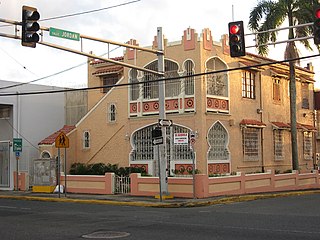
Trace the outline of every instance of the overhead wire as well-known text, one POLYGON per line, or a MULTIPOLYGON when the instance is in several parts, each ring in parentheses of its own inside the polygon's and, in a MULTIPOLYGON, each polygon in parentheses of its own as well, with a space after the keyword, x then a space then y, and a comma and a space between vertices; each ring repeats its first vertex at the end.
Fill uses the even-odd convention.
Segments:
POLYGON ((114 8, 123 6, 134 3, 141 1, 142 0, 136 0, 132 1, 123 3, 108 7, 96 9, 94 10, 85 11, 77 13, 63 15, 61 16, 52 17, 39 20, 39 21, 43 21, 54 20, 64 18, 77 16, 91 13, 101 11, 108 10, 114 8))
POLYGON ((39 150, 39 148, 34 145, 32 145, 34 144, 25 137, 12 125, 10 121, 6 119, 6 120, 9 125, 15 132, 19 134, 19 136, 20 136, 34 148, 37 150, 39 150))
MULTIPOLYGON (((86 11, 70 14, 63 15, 39 20, 40 21, 45 21, 58 19, 76 16, 95 12, 102 11, 127 5, 135 3, 140 1, 142 0, 133 0, 135 1, 131 1, 111 6, 92 10, 86 11)), ((32 83, 48 78, 61 74, 81 66, 87 63, 88 62, 85 62, 66 69, 50 75, 33 80, 26 82, 16 84, 4 87, 1 87, 0 90, 2 89, 6 89, 21 86, 27 84, 32 83)), ((37 75, 36 74, 32 72, 14 58, 7 53, 2 49, 1 50, 3 51, 10 57, 26 70, 35 75, 37 75)), ((13 26, 11 25, 0 25, 0 27, 7 26, 13 26)), ((119 48, 120 47, 118 47, 108 52, 111 52, 119 48)), ((103 56, 107 54, 107 53, 104 54, 100 56, 103 56)))
MULTIPOLYGON (((196 73, 191 75, 166 78, 161 78, 153 80, 148 81, 148 83, 152 83, 164 81, 164 82, 169 81, 181 79, 188 77, 188 78, 193 77, 197 77, 205 75, 222 73, 227 72, 245 70, 250 70, 251 68, 255 68, 272 65, 286 63, 291 61, 295 61, 303 59, 311 58, 320 56, 320 54, 314 54, 316 55, 312 55, 301 57, 284 60, 275 61, 263 63, 253 65, 234 68, 228 69, 217 70, 208 72, 196 73)), ((99 89, 106 88, 121 87, 137 85, 141 84, 145 84, 147 82, 127 82, 129 83, 115 84, 101 86, 91 87, 72 89, 66 89, 47 91, 28 92, 10 93, 0 93, 0 96, 10 96, 31 95, 48 94, 68 92, 82 91, 86 91, 99 89)))
MULTIPOLYGON (((69 71, 82 66, 88 63, 86 62, 88 61, 81 63, 77 65, 71 67, 49 75, 36 79, 26 82, 19 83, 3 87, 0 87, 0 90, 12 88, 28 84, 32 83, 58 75, 69 71)), ((119 46, 113 49, 108 52, 101 55, 100 55, 101 57, 118 49, 121 46, 119 46)))
MULTIPOLYGON (((100 11, 108 10, 110 9, 119 7, 135 3, 140 1, 142 0, 134 0, 132 1, 123 3, 107 7, 92 10, 84 11, 76 13, 61 15, 62 16, 51 17, 38 20, 41 21, 46 21, 53 20, 70 17, 77 16, 85 14, 87 14, 100 11)), ((2 27, 13 26, 10 24, 2 24, 4 25, 0 25, 0 27, 2 27)))

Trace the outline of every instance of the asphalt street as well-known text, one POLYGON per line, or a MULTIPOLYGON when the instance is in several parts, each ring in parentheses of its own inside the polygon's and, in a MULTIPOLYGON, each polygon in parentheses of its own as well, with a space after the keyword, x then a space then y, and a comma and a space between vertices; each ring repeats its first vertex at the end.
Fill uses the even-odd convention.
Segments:
POLYGON ((272 239, 282 240, 286 239, 320 239, 320 194, 313 194, 309 195, 292 196, 216 205, 186 208, 162 208, 89 204, 66 202, 28 201, 24 200, 0 199, 0 239, 9 240, 19 240, 88 239, 178 239, 221 239, 226 240, 231 239, 244 240, 257 239, 261 240, 272 239))

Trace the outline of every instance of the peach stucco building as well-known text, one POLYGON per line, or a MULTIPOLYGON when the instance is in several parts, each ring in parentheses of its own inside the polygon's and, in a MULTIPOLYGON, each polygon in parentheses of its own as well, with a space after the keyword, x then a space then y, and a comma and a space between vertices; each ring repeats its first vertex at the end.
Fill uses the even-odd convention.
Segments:
MULTIPOLYGON (((165 77, 178 79, 166 81, 165 86, 166 119, 173 120, 173 126, 167 127, 166 152, 171 174, 178 170, 192 168, 192 151, 188 145, 176 145, 174 141, 174 133, 195 133, 195 141, 194 148, 196 167, 200 172, 206 174, 240 172, 254 172, 270 170, 285 171, 292 168, 291 157, 289 87, 289 67, 287 63, 268 65, 271 59, 248 53, 244 58, 230 58, 227 43, 227 35, 223 36, 221 41, 213 41, 210 29, 205 29, 199 34, 189 27, 183 34, 182 39, 174 42, 165 41, 165 77)), ((117 163, 121 166, 142 166, 152 175, 157 175, 157 148, 152 145, 151 131, 157 125, 159 117, 158 82, 152 82, 156 77, 152 74, 89 58, 88 69, 88 87, 95 87, 115 85, 119 86, 90 90, 88 94, 88 113, 76 124, 75 128, 68 128, 67 135, 70 141, 70 146, 67 150, 67 169, 73 162, 92 163, 117 163)), ((306 171, 314 168, 314 121, 311 115, 313 108, 314 73, 310 64, 305 68, 297 67, 296 72, 298 139, 299 162, 301 170, 306 171)), ((157 56, 139 50, 127 49, 122 57, 116 58, 115 60, 136 65, 143 68, 157 70, 157 56)), ((43 141, 40 145, 41 151, 49 153, 51 157, 55 157, 57 153, 53 143, 43 141)), ((151 47, 157 49, 155 37, 151 47)), ((130 44, 137 44, 136 40, 130 40, 130 44)))

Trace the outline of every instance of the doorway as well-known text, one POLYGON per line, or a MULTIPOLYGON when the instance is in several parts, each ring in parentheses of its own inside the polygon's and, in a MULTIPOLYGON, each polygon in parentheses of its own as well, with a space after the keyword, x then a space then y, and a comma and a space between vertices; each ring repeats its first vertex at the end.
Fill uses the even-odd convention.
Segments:
POLYGON ((10 142, 8 141, 0 141, 0 187, 10 187, 10 142))

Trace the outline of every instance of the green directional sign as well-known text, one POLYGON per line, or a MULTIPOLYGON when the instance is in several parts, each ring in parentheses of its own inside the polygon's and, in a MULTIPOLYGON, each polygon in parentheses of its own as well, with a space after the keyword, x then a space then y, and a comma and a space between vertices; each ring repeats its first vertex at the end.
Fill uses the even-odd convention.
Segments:
POLYGON ((22 152, 22 138, 13 138, 13 151, 16 152, 22 152))
POLYGON ((71 40, 80 41, 80 34, 78 33, 73 32, 65 30, 54 28, 50 27, 52 28, 49 28, 49 35, 52 36, 56 37, 63 38, 71 40))

